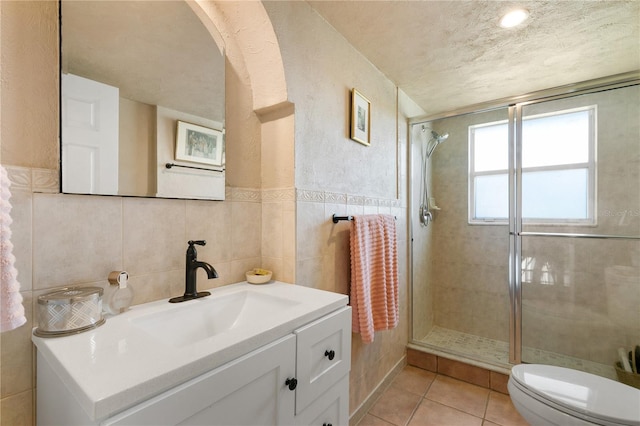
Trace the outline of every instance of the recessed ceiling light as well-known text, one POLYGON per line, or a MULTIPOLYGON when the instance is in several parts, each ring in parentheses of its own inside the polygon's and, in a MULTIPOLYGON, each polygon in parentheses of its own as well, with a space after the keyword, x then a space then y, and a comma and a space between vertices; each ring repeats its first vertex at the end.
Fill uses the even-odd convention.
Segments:
POLYGON ((529 14, 527 10, 523 9, 518 9, 511 11, 506 14, 501 18, 500 22, 500 26, 504 28, 509 28, 514 27, 522 23, 528 18, 529 14))

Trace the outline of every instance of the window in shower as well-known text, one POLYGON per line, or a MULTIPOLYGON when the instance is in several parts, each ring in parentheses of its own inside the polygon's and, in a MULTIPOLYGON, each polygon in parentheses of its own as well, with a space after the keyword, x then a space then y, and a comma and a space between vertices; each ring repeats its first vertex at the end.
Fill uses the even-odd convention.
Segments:
MULTIPOLYGON (((522 215, 524 222, 547 224, 594 224, 595 199, 596 105, 576 109, 566 110, 525 117, 522 121, 522 215)), ((500 121, 469 126, 469 223, 507 223, 509 211, 508 154, 508 121, 500 121)))

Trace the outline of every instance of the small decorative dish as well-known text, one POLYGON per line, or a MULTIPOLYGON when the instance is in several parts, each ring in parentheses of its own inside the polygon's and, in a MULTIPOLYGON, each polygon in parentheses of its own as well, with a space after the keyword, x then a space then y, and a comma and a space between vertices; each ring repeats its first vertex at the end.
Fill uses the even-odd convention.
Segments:
POLYGON ((253 284, 263 284, 267 283, 271 280, 272 276, 272 271, 260 268, 256 268, 246 272, 246 278, 248 283, 253 284))

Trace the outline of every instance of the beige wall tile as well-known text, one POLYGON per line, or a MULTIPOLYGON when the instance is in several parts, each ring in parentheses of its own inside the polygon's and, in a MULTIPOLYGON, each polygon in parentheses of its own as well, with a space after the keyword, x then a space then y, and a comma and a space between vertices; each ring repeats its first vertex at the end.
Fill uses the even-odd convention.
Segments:
POLYGON ((222 280, 227 283, 232 283, 244 281, 246 280, 246 272, 260 266, 262 262, 260 257, 252 257, 248 258, 237 259, 232 261, 230 266, 228 279, 222 280))
POLYGON ((186 220, 185 213, 185 201, 179 200, 148 199, 142 198, 125 198, 121 200, 123 205, 122 230, 122 252, 124 268, 133 275, 140 275, 151 272, 159 272, 177 269, 184 266, 184 258, 187 247, 187 237, 185 233, 186 220))
POLYGON ((234 202, 232 204, 232 219, 231 223, 232 237, 232 245, 231 247, 233 260, 260 257, 261 253, 261 237, 262 233, 261 220, 261 204, 252 202, 234 202))
POLYGON ((173 297, 182 295, 185 290, 185 272, 184 267, 181 269, 177 269, 169 271, 153 271, 147 274, 131 276, 129 282, 133 288, 134 294, 133 305, 146 303, 161 299, 167 299, 173 297))
POLYGON ((231 243, 232 202, 226 201, 220 202, 198 201, 186 201, 186 236, 187 240, 206 240, 206 246, 197 246, 198 259, 211 264, 215 267, 219 263, 224 262, 228 262, 232 259, 232 254, 230 249, 231 243))
POLYGON ((331 220, 325 217, 325 208, 323 203, 315 202, 298 202, 296 218, 296 234, 298 239, 297 252, 297 260, 304 260, 321 256, 326 246, 327 236, 331 229, 326 223, 332 223, 331 220))
POLYGON ((315 257, 302 260, 296 260, 296 279, 294 283, 308 287, 329 290, 325 288, 333 284, 323 276, 323 259, 320 257, 315 257))
POLYGON ((22 292, 23 304, 27 320, 26 324, 14 330, 3 332, 0 336, 0 398, 4 398, 22 393, 31 389, 33 382, 34 371, 33 366, 33 352, 34 348, 31 342, 31 331, 34 323, 32 305, 33 305, 31 292, 22 292))
POLYGON ((284 216, 282 202, 264 202, 262 205, 262 243, 261 252, 263 256, 274 258, 282 258, 283 254, 284 224, 283 220, 284 216))
POLYGON ((32 281, 32 227, 33 221, 32 202, 33 198, 30 192, 12 190, 12 195, 9 201, 12 205, 12 209, 10 214, 13 221, 10 228, 12 234, 11 241, 13 245, 13 250, 12 252, 15 257, 15 261, 14 265, 18 272, 18 279, 21 291, 27 291, 33 288, 32 281))
POLYGON ((18 425, 30 425, 35 424, 34 411, 35 413, 34 400, 34 390, 30 389, 21 393, 0 399, 0 424, 9 426, 18 425))
POLYGON ((283 247, 282 252, 283 258, 293 259, 296 255, 296 249, 297 245, 296 238, 296 205, 295 201, 283 201, 283 223, 282 227, 283 233, 283 247))
MULTIPOLYGON (((120 198, 110 197, 98 197, 74 195, 61 195, 33 194, 33 289, 42 289, 96 281, 106 278, 110 271, 122 267, 123 248, 122 244, 122 204, 120 198)), ((144 244, 141 240, 136 244, 144 244)))

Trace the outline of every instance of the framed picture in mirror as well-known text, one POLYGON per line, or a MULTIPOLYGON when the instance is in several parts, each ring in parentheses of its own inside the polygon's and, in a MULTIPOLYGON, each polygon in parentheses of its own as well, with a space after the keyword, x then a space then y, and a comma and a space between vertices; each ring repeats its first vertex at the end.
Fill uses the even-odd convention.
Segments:
POLYGON ((222 131, 201 126, 181 121, 177 121, 177 125, 176 148, 175 159, 210 165, 219 167, 223 166, 223 133, 222 131))

